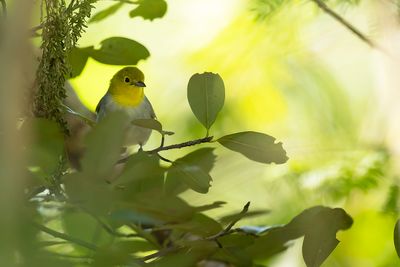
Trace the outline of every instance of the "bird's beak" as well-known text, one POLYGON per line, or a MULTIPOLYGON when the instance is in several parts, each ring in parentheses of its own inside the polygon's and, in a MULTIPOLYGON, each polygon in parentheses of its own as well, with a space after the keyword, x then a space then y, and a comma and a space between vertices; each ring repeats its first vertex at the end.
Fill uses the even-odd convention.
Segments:
POLYGON ((137 81, 139 82, 135 82, 134 85, 138 87, 146 87, 145 83, 141 81, 137 81))

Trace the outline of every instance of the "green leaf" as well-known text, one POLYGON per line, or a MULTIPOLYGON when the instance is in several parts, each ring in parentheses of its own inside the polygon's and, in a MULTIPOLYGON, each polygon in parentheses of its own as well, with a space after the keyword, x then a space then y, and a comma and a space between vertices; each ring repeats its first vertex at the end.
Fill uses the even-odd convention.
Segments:
POLYGON ((94 256, 94 263, 90 266, 97 267, 124 266, 140 267, 140 262, 134 259, 131 255, 131 253, 137 253, 138 251, 147 251, 157 249, 149 244, 148 242, 141 240, 131 240, 129 241, 118 241, 108 246, 103 247, 97 251, 94 256), (141 250, 143 246, 148 248, 141 250))
POLYGON ((70 78, 74 78, 80 75, 82 72, 86 64, 91 51, 93 50, 93 46, 89 46, 91 47, 79 48, 75 47, 69 52, 68 57, 68 61, 71 66, 71 71, 69 79, 70 78))
POLYGON ((336 231, 347 229, 352 225, 352 218, 342 209, 338 208, 334 209, 318 206, 313 208, 306 210, 292 220, 286 227, 288 231, 293 232, 300 231, 305 233, 302 250, 303 252, 303 257, 307 267, 319 267, 333 251, 340 242, 336 239, 336 231))
POLYGON ((197 165, 187 163, 181 160, 176 160, 173 164, 171 168, 169 169, 167 179, 171 179, 180 180, 186 184, 190 188, 195 191, 199 193, 203 193, 204 194, 208 192, 212 179, 210 175, 197 165))
POLYGON ((196 207, 195 208, 196 212, 202 212, 214 209, 219 208, 226 204, 226 202, 220 201, 216 201, 210 204, 200 206, 196 207))
POLYGON ((304 236, 303 249, 303 257, 308 267, 313 267, 320 266, 337 245, 339 241, 335 238, 338 230, 345 230, 352 226, 353 220, 343 209, 337 208, 334 209, 321 206, 316 206, 304 211, 290 221, 287 225, 278 227, 272 227, 261 232, 265 233, 255 240, 254 244, 249 247, 246 251, 255 258, 266 259, 286 249, 287 247, 287 242, 304 236))
POLYGON ((69 198, 73 203, 77 203, 82 206, 89 210, 95 214, 102 215, 108 214, 112 208, 115 200, 114 195, 110 186, 104 182, 105 183, 100 183, 89 175, 84 173, 73 173, 68 175, 64 176, 64 183, 67 194, 69 198))
POLYGON ((172 135, 175 133, 168 131, 164 131, 161 123, 158 121, 154 119, 135 119, 137 120, 133 120, 132 123, 133 124, 137 126, 154 130, 158 132, 162 135, 172 135))
POLYGON ((119 177, 112 184, 118 187, 122 185, 126 185, 130 183, 146 179, 150 179, 155 176, 163 175, 164 169, 161 168, 159 164, 159 159, 155 156, 145 152, 139 152, 130 156, 125 166, 123 171, 119 177))
POLYGON ((142 193, 139 193, 132 197, 132 201, 130 203, 126 203, 129 208, 139 214, 147 215, 153 219, 168 223, 172 222, 177 223, 189 220, 193 216, 195 209, 187 204, 184 200, 174 196, 165 196, 161 195, 161 192, 155 190, 142 193))
MULTIPOLYGON (((70 236, 93 244, 99 246, 110 244, 114 238, 110 234, 105 231, 94 218, 89 215, 85 213, 72 211, 73 210, 67 210, 62 217, 62 224, 66 234, 70 236)), ((78 248, 78 246, 75 247, 78 248)))
POLYGON ((34 119, 26 121, 23 126, 22 130, 31 129, 33 136, 30 144, 26 146, 28 158, 28 162, 30 169, 43 179, 43 176, 48 176, 54 174, 60 163, 60 158, 64 151, 64 139, 62 131, 56 123, 45 119, 35 118, 34 119))
MULTIPOLYGON (((259 216, 267 214, 271 211, 267 210, 257 210, 255 211, 249 211, 239 216, 241 218, 246 218, 259 216)), ((226 215, 221 218, 220 221, 225 224, 226 224, 238 218, 238 213, 234 213, 232 214, 226 215)))
POLYGON ((112 37, 102 41, 100 49, 94 50, 90 52, 90 56, 101 63, 113 65, 136 65, 140 60, 148 58, 150 54, 148 50, 141 44, 133 40, 127 38, 121 37, 112 37))
POLYGON ((120 156, 120 151, 123 141, 125 133, 124 132, 128 119, 126 114, 122 112, 111 113, 98 123, 88 135, 86 139, 87 148, 86 152, 81 161, 81 165, 84 172, 93 179, 99 180, 108 178, 120 156))
POLYGON ((247 131, 224 136, 217 140, 220 144, 229 149, 233 151, 238 152, 242 154, 246 157, 254 161, 265 163, 272 163, 281 164, 285 163, 289 159, 286 155, 286 151, 282 148, 282 143, 275 143, 275 138, 271 136, 261 133, 257 132, 247 131))
POLYGON ((223 229, 221 225, 216 221, 206 215, 197 213, 193 217, 190 221, 185 222, 178 224, 164 225, 158 229, 172 229, 179 230, 185 233, 189 233, 201 236, 206 237, 214 235, 218 233, 223 229))
MULTIPOLYGON (((188 154, 182 158, 178 159, 177 161, 185 163, 187 165, 195 165, 201 168, 205 173, 209 173, 212 169, 214 165, 216 159, 216 155, 214 153, 214 148, 202 148, 188 154)), ((179 194, 185 191, 190 187, 185 179, 181 179, 182 175, 174 175, 176 174, 173 170, 172 172, 168 172, 167 177, 165 183, 165 190, 167 194, 179 194)))
POLYGON ((158 190, 162 189, 164 182, 164 175, 165 169, 160 166, 158 157, 144 152, 138 152, 138 153, 131 155, 125 166, 123 171, 119 177, 112 183, 114 188, 118 190, 119 197, 124 201, 131 202, 137 193, 142 192, 158 190))
POLYGON ((95 14, 89 21, 89 23, 98 22, 102 20, 103 20, 111 15, 115 14, 122 6, 123 4, 123 2, 119 2, 95 14))
POLYGON ((325 239, 320 237, 306 235, 304 239, 303 244, 302 250, 305 263, 306 263, 307 267, 319 267, 331 253, 335 249, 339 242, 336 238, 329 238, 325 239))
POLYGON ((223 236, 219 238, 218 239, 219 243, 225 248, 234 247, 242 247, 240 248, 246 247, 253 244, 256 237, 255 236, 239 233, 237 234, 232 234, 223 236))
POLYGON ((187 97, 191 108, 193 112, 197 118, 204 126, 208 130, 212 125, 215 121, 218 114, 222 108, 224 104, 225 94, 225 88, 224 83, 220 75, 208 72, 201 74, 195 74, 190 78, 187 91, 187 97))
POLYGON ((220 249, 212 256, 214 260, 215 260, 226 263, 230 263, 229 267, 230 266, 241 267, 246 267, 253 266, 252 262, 252 258, 246 253, 243 251, 243 247, 227 247, 223 244, 220 242, 222 246, 222 248, 220 249))
POLYGON ((139 2, 139 6, 132 10, 129 14, 131 18, 137 17, 139 16, 146 20, 153 20, 157 18, 160 18, 164 16, 167 10, 167 3, 163 0, 140 0, 139 2))
POLYGON ((400 220, 398 220, 395 225, 394 232, 394 244, 396 251, 397 254, 400 259, 400 220))
POLYGON ((152 267, 189 267, 198 266, 197 262, 200 262, 205 259, 208 259, 210 255, 214 254, 218 248, 215 242, 200 240, 190 241, 186 242, 186 247, 175 253, 171 253, 154 261, 150 262, 147 266, 152 267))

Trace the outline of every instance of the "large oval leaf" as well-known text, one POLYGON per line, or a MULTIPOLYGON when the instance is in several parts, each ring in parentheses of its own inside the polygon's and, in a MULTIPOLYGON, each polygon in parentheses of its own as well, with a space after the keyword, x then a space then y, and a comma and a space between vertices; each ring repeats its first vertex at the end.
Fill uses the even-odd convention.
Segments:
POLYGON ((101 63, 115 65, 136 65, 140 59, 146 59, 150 54, 148 50, 141 44, 133 40, 127 38, 121 37, 112 37, 102 41, 100 49, 91 51, 90 56, 101 63))
POLYGON ((210 185, 210 183, 212 180, 211 176, 200 167, 196 165, 178 161, 175 161, 173 165, 168 172, 169 177, 173 176, 174 178, 182 181, 193 190, 200 193, 204 194, 208 192, 210 185))
POLYGON ((68 61, 71 66, 71 70, 70 77, 68 78, 73 78, 79 76, 82 72, 87 62, 89 55, 89 53, 93 50, 93 46, 89 46, 91 47, 80 48, 76 47, 71 50, 68 55, 68 61))
POLYGON ((221 77, 217 74, 207 72, 202 74, 195 74, 190 78, 187 91, 187 95, 190 106, 193 112, 199 121, 208 129, 210 128, 215 121, 218 114, 222 108, 224 104, 225 94, 225 90, 224 83, 221 77))
POLYGON ((131 18, 140 16, 141 17, 146 20, 153 20, 157 18, 160 18, 164 16, 167 10, 167 3, 163 0, 141 0, 143 1, 139 1, 139 6, 132 10, 129 14, 131 18))
POLYGON ((396 223, 394 231, 394 243, 396 251, 398 256, 400 257, 400 218, 396 223))
POLYGON ((275 143, 276 138, 262 133, 250 131, 232 134, 222 137, 217 140, 220 144, 229 149, 240 153, 252 160, 263 163, 272 163, 281 164, 285 163, 289 159, 286 155, 286 151, 282 148, 282 143, 275 143))

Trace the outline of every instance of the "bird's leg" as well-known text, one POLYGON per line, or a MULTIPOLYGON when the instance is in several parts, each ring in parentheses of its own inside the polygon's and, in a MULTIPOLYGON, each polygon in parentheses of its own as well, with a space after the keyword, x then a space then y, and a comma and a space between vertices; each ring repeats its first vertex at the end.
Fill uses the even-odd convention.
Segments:
POLYGON ((138 152, 142 152, 143 150, 143 146, 140 142, 139 145, 139 147, 138 152))

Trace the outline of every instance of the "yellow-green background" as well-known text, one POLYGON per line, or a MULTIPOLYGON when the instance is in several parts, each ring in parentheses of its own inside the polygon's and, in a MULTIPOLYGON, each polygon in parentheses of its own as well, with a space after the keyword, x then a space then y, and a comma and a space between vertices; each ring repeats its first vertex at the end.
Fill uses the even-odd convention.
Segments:
MULTIPOLYGON (((378 185, 368 190, 351 189, 344 197, 334 198, 324 191, 321 184, 330 179, 332 183, 341 178, 340 169, 349 168, 357 172, 363 172, 363 166, 382 157, 381 144, 389 151, 392 165, 396 163, 396 154, 391 151, 396 145, 390 137, 388 122, 395 121, 387 119, 397 115, 380 110, 386 105, 381 100, 390 99, 390 91, 383 80, 390 79, 382 66, 389 56, 368 46, 331 18, 320 12, 311 2, 295 1, 267 20, 257 21, 249 0, 169 0, 166 17, 151 22, 128 17, 129 5, 106 20, 90 24, 79 43, 81 47, 99 44, 102 40, 112 36, 123 36, 139 41, 148 48, 151 54, 149 59, 138 64, 146 76, 146 93, 165 129, 177 132, 166 141, 172 143, 203 136, 205 132, 192 114, 186 99, 186 86, 191 74, 198 72, 211 71, 219 73, 224 78, 226 89, 226 104, 211 131, 216 136, 244 130, 255 130, 267 133, 282 141, 290 159, 284 166, 267 166, 251 162, 221 148, 217 149, 218 159, 217 166, 212 173, 214 180, 209 195, 187 193, 183 196, 193 204, 201 205, 210 200, 223 200, 228 202, 227 207, 212 212, 215 216, 241 208, 247 201, 251 201, 253 209, 271 209, 270 213, 259 218, 244 220, 242 224, 267 225, 285 223, 304 209, 316 205, 341 206, 356 220, 352 228, 339 234, 340 244, 324 266, 356 267, 399 266, 393 244, 393 229, 396 217, 382 211, 390 184, 394 181, 396 166, 387 166, 387 172, 378 185), (389 91, 388 98, 381 96, 389 91)), ((121 67, 100 64, 90 58, 82 74, 71 81, 81 100, 92 110, 107 89, 110 78, 121 67)), ((378 40, 383 40, 377 0, 372 0, 352 8, 340 6, 335 9, 362 30, 378 40)), ((301 242, 296 242, 289 250, 275 259, 271 266, 304 266, 301 259, 301 242)), ((154 133, 146 147, 155 147, 159 141, 159 136, 154 133)), ((111 5, 112 1, 102 1, 96 5, 97 11, 111 5)), ((171 158, 183 155, 184 151, 164 153, 171 158)))

